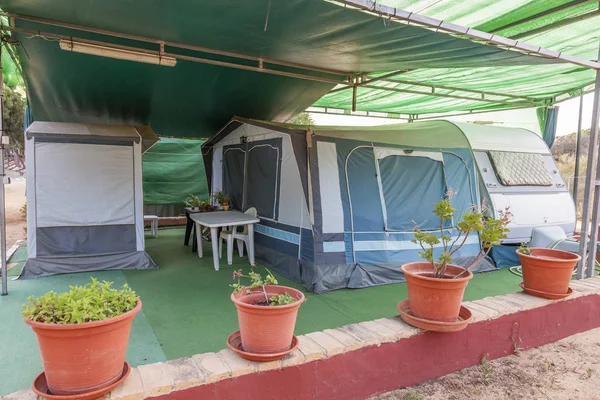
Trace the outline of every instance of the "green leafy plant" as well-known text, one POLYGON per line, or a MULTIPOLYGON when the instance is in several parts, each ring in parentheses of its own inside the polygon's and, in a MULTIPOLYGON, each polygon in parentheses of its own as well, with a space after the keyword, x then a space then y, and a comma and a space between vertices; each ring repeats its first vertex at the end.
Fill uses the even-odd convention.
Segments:
POLYGON ((229 204, 230 203, 230 199, 228 195, 225 192, 221 191, 215 191, 212 196, 215 203, 221 205, 229 204))
POLYGON ((185 201, 186 206, 194 208, 198 208, 201 206, 202 202, 197 195, 189 194, 185 201))
POLYGON ((435 278, 446 278, 446 269, 453 259, 453 255, 463 247, 470 234, 478 233, 481 243, 480 251, 470 264, 462 273, 453 278, 456 279, 487 256, 494 245, 500 244, 500 240, 506 238, 509 231, 507 226, 512 219, 512 214, 508 208, 501 210, 499 219, 483 217, 488 208, 484 204, 479 208, 473 205, 470 210, 463 213, 455 227, 458 233, 454 238, 444 232, 445 221, 452 221, 455 216, 456 210, 452 207, 451 198, 455 193, 450 189, 445 198, 434 204, 433 213, 440 218, 440 236, 435 232, 422 231, 417 224, 413 231, 413 243, 419 244, 422 250, 418 255, 433 265, 435 278), (441 248, 441 252, 435 259, 434 248, 441 248))
POLYGON ((265 268, 267 273, 263 279, 262 275, 253 270, 248 273, 248 275, 244 275, 241 269, 233 272, 232 279, 237 282, 230 285, 234 290, 235 293, 241 293, 245 290, 247 294, 251 293, 251 289, 257 288, 261 288, 265 298, 265 302, 271 306, 275 306, 291 304, 297 301, 297 299, 287 293, 283 293, 269 297, 266 291, 265 285, 277 285, 278 281, 269 270, 265 268), (241 284, 241 278, 246 278, 250 279, 250 284, 248 285, 241 284))
POLYGON ((58 294, 51 291, 37 298, 31 296, 28 303, 23 305, 22 315, 27 319, 38 322, 56 324, 80 324, 88 322, 105 320, 125 313, 135 308, 138 298, 135 292, 126 284, 120 289, 112 289, 112 282, 105 281, 101 282, 93 277, 91 282, 83 286, 71 286, 68 292, 58 294))
POLYGON ((20 213, 23 219, 26 219, 27 215, 27 203, 24 203, 20 209, 20 213))
POLYGON ((528 247, 526 243, 521 243, 518 249, 519 252, 524 255, 531 255, 531 251, 528 247))

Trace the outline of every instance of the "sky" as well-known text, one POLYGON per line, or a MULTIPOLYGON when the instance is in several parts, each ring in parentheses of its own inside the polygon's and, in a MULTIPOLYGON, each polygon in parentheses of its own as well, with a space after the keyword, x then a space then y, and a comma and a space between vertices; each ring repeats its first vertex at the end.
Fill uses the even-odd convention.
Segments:
MULTIPOLYGON (((494 112, 445 118, 450 120, 466 122, 483 122, 496 125, 512 127, 518 127, 528 129, 540 134, 540 130, 536 115, 535 108, 528 109, 494 112)), ((351 116, 329 115, 324 114, 310 113, 315 125, 339 125, 366 126, 401 123, 407 121, 392 119, 351 116)), ((579 106, 579 97, 558 103, 559 110, 558 114, 557 135, 561 136, 577 131, 579 106)), ((583 118, 582 129, 590 129, 591 123, 593 92, 584 96, 583 118)))

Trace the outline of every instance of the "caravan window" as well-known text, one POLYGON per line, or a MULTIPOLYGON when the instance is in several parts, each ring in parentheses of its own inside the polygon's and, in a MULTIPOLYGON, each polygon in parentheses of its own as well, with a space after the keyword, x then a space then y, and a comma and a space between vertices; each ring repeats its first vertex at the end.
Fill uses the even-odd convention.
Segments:
POLYGON ((490 151, 489 154, 492 165, 500 183, 505 186, 552 186, 552 178, 547 169, 542 155, 531 153, 503 152, 499 151, 490 151))
POLYGON ((411 231, 416 223, 423 229, 439 229, 441 220, 432 213, 433 204, 444 198, 447 188, 444 175, 443 160, 441 153, 391 149, 375 149, 379 171, 381 196, 387 230, 398 231, 411 231))

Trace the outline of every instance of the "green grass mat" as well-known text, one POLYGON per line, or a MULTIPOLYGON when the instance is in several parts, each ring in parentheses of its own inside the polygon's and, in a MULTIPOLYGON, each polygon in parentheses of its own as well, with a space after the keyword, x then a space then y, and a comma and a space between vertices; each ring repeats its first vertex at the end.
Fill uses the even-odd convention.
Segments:
POLYGON ((27 245, 22 243, 12 255, 8 261, 9 263, 16 262, 25 262, 27 259, 27 245))
MULTIPOLYGON (((202 260, 183 244, 184 229, 160 231, 158 240, 147 241, 147 250, 161 269, 151 271, 124 271, 127 280, 141 297, 147 317, 168 359, 224 349, 228 335, 238 329, 235 307, 230 299, 231 290, 228 285, 232 283, 232 270, 242 268, 249 269, 248 260, 234 256, 234 266, 229 266, 222 258, 220 271, 213 271, 210 244, 206 243, 202 260)), ((396 304, 401 300, 407 298, 406 285, 402 283, 369 288, 340 290, 319 295, 305 292, 308 300, 301 306, 295 333, 302 334, 337 327, 352 323, 397 315, 396 304)), ((476 275, 468 285, 465 300, 471 300, 519 291, 518 283, 522 279, 505 269, 476 275)), ((301 288, 298 284, 276 274, 280 284, 301 288)))

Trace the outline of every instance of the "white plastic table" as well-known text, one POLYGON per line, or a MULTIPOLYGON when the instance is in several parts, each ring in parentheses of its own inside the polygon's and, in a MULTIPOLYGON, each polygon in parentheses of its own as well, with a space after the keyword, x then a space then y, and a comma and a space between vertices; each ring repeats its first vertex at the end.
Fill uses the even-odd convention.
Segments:
MULTIPOLYGON (((190 214, 190 217, 196 225, 196 233, 202 232, 201 225, 210 228, 211 232, 211 239, 213 255, 214 268, 217 272, 219 269, 219 260, 218 245, 219 243, 218 228, 222 227, 231 226, 233 232, 239 226, 248 226, 248 234, 249 242, 248 255, 251 266, 255 264, 254 255, 254 224, 260 222, 260 219, 243 213, 238 211, 217 211, 215 212, 209 212, 190 214)), ((202 242, 202 234, 196 234, 197 239, 198 255, 201 259, 203 257, 202 242)))

